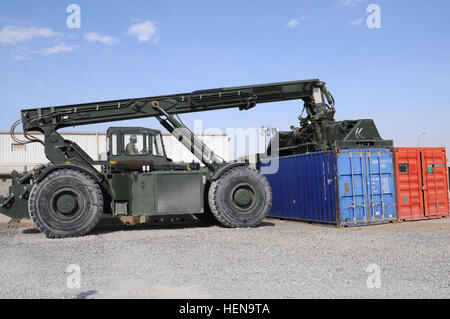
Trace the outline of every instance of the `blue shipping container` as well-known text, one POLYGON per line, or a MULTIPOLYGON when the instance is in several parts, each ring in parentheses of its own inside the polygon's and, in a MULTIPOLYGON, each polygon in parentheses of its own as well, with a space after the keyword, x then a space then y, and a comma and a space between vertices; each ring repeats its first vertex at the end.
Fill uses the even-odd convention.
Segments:
POLYGON ((394 184, 393 157, 392 152, 388 149, 348 149, 337 152, 329 151, 296 155, 262 161, 259 165, 259 169, 266 177, 271 185, 273 193, 273 203, 269 216, 274 217, 334 224, 340 226, 352 226, 391 222, 396 220, 395 189, 394 184))

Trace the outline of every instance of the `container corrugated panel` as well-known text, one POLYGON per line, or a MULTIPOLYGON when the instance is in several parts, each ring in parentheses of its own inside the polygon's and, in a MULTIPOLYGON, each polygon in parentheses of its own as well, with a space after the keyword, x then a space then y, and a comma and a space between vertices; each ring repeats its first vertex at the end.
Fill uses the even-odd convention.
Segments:
POLYGON ((280 158, 278 170, 275 174, 265 174, 265 168, 269 168, 269 165, 277 165, 274 160, 266 163, 261 163, 260 170, 267 178, 272 188, 273 196, 272 208, 269 215, 275 217, 313 221, 336 224, 335 169, 334 156, 332 152, 319 152, 310 154, 289 156, 280 158))
POLYGON ((331 151, 305 154, 283 157, 278 159, 278 163, 273 160, 261 162, 258 166, 271 185, 273 193, 273 203, 269 216, 274 217, 332 224, 340 226, 352 226, 396 221, 395 191, 392 153, 387 149, 351 149, 336 153, 331 151), (269 169, 275 171, 269 173, 269 169))
POLYGON ((393 155, 391 151, 387 149, 350 149, 348 150, 341 150, 341 153, 337 153, 337 171, 339 190, 339 220, 341 224, 353 224, 357 225, 362 224, 369 224, 390 222, 397 219, 395 187, 393 165, 393 155))
POLYGON ((446 217, 450 216, 449 202, 448 181, 445 148, 394 148, 395 160, 395 166, 397 185, 397 193, 398 217, 400 221, 416 220, 446 217))

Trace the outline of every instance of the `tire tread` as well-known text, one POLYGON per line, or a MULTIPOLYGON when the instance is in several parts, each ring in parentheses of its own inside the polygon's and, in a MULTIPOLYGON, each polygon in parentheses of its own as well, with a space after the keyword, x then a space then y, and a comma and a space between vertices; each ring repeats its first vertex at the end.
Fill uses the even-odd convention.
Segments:
POLYGON ((66 235, 57 234, 53 233, 44 225, 40 221, 37 215, 37 211, 35 210, 36 198, 38 192, 40 188, 43 183, 43 180, 35 185, 30 193, 28 204, 29 209, 29 213, 32 221, 39 231, 45 234, 49 238, 63 238, 78 237, 83 236, 91 232, 97 225, 102 215, 104 202, 103 201, 103 196, 100 188, 96 182, 88 175, 80 171, 72 169, 59 169, 61 170, 56 170, 50 173, 44 180, 47 181, 51 180, 63 175, 72 174, 76 175, 79 178, 86 180, 86 182, 92 185, 97 197, 99 200, 98 204, 99 208, 96 213, 93 220, 90 225, 82 230, 73 232, 66 235))
POLYGON ((233 174, 246 175, 249 170, 253 174, 257 174, 263 177, 261 180, 263 182, 265 190, 268 190, 270 195, 265 204, 264 209, 267 213, 270 209, 272 204, 272 190, 266 178, 258 171, 254 169, 247 166, 239 166, 230 169, 223 174, 221 178, 216 181, 212 182, 209 194, 209 204, 211 211, 219 222, 223 225, 230 228, 243 228, 256 227, 260 225, 237 225, 229 221, 221 212, 219 208, 218 199, 218 189, 223 186, 226 176, 233 174))

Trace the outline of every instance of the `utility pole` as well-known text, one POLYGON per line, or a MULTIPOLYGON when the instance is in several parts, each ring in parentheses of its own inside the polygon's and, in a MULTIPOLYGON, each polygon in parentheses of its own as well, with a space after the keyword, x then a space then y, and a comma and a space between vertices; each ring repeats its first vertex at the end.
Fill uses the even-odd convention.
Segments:
POLYGON ((418 147, 421 147, 420 142, 420 138, 425 135, 426 135, 426 132, 421 133, 418 137, 418 147))
POLYGON ((269 140, 271 136, 276 134, 277 133, 277 129, 275 128, 273 128, 269 125, 265 125, 267 126, 261 126, 260 131, 260 135, 263 136, 265 145, 265 150, 267 150, 268 144, 268 138, 269 140))

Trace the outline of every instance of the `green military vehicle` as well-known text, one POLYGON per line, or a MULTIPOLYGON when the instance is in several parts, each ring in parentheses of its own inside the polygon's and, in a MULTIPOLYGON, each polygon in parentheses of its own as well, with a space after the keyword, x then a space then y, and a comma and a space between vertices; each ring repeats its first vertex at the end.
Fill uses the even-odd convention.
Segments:
POLYGON ((348 147, 362 145, 377 147, 390 143, 381 139, 372 120, 361 120, 353 122, 334 122, 334 100, 322 81, 309 80, 196 91, 190 93, 30 109, 22 110, 21 119, 14 124, 11 130, 11 137, 18 143, 42 143, 49 162, 22 174, 12 172, 12 183, 8 198, 0 197, 0 212, 14 219, 31 218, 40 231, 53 238, 82 236, 94 229, 103 214, 114 216, 164 216, 176 214, 194 214, 200 217, 213 217, 226 227, 255 227, 261 224, 271 207, 271 189, 265 177, 244 162, 227 163, 213 152, 178 119, 178 114, 232 108, 247 110, 260 103, 302 99, 309 114, 306 119, 301 118, 302 127, 291 132, 281 132, 272 143, 269 153, 284 155, 339 146, 348 147), (63 138, 57 131, 62 128, 83 125, 153 117, 205 165, 176 163, 167 157, 160 131, 137 127, 110 127, 107 134, 107 158, 98 161, 93 159, 74 142, 63 138), (14 131, 22 123, 25 139, 19 139, 14 131), (33 132, 43 133, 43 140, 30 134, 33 132))

